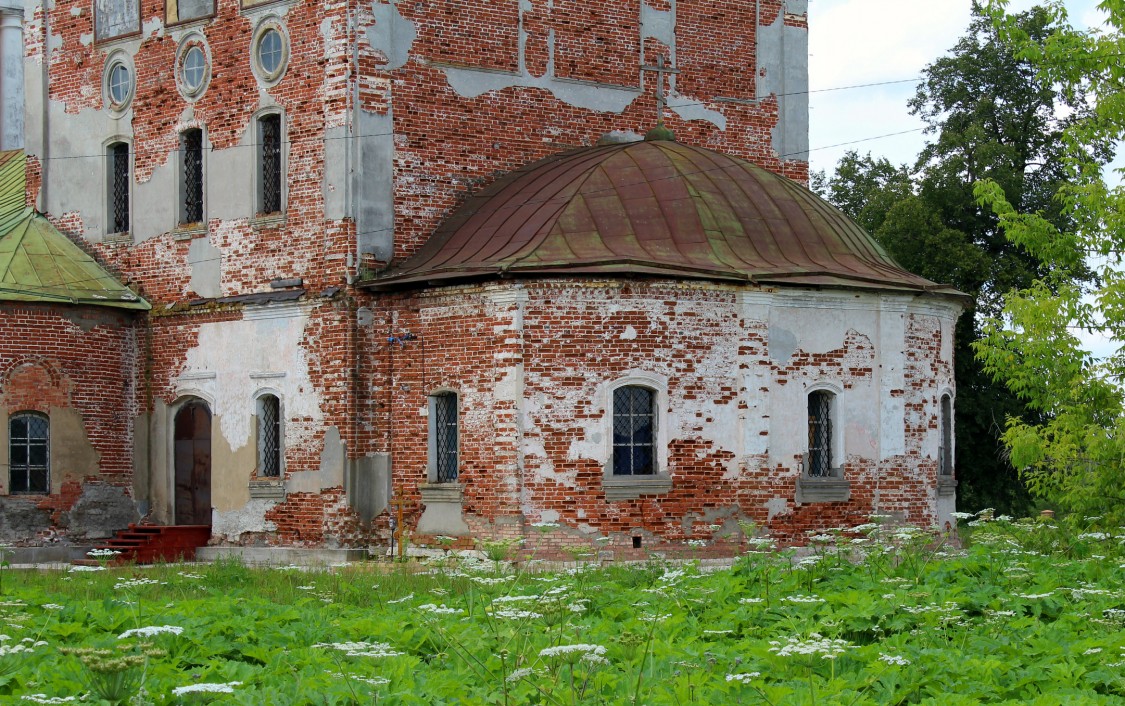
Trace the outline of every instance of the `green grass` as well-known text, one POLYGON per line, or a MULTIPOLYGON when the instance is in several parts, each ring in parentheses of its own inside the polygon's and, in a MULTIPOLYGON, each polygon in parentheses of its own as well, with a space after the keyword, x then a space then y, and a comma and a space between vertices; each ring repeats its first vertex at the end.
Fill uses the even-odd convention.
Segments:
POLYGON ((450 558, 419 573, 372 564, 317 571, 247 568, 236 563, 69 572, 4 572, 0 612, 0 703, 58 703, 85 698, 87 703, 378 704, 968 704, 983 703, 1082 704, 1125 703, 1125 573, 1121 545, 1125 530, 1080 533, 1052 523, 1002 521, 975 528, 963 551, 915 532, 872 527, 820 536, 814 557, 799 559, 791 552, 749 552, 730 568, 703 573, 692 563, 580 569, 557 573, 494 572, 492 561, 475 568, 450 558), (230 690, 175 692, 197 684, 230 690))

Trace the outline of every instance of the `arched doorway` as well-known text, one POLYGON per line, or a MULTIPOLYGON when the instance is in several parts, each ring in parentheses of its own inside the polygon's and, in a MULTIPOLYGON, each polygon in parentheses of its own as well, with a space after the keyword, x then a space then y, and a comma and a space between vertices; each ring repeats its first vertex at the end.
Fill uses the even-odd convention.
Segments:
POLYGON ((206 403, 201 400, 192 400, 184 405, 175 415, 174 426, 175 508, 175 524, 180 525, 211 525, 211 414, 206 403))

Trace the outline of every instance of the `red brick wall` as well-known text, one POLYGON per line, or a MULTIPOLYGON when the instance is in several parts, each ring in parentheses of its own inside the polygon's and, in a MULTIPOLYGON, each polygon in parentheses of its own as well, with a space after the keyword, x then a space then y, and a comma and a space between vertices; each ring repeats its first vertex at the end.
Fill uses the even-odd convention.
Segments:
MULTIPOLYGON (((140 353, 140 324, 136 315, 92 307, 74 307, 0 302, 0 403, 11 413, 30 410, 49 415, 52 408, 72 409, 82 417, 88 439, 98 459, 98 474, 84 479, 131 487, 133 471, 133 420, 138 410, 137 381, 140 353)), ((43 497, 38 503, 55 513, 69 509, 82 490, 77 483, 67 483, 60 494, 43 497)), ((52 475, 65 469, 52 468, 52 475)))
MULTIPOLYGON (((455 287, 414 296, 388 295, 381 301, 389 313, 366 342, 380 362, 372 377, 372 399, 379 400, 381 447, 392 453, 397 494, 409 500, 408 521, 413 527, 422 510, 417 485, 426 481, 427 439, 426 396, 438 389, 452 389, 459 393, 461 469, 464 519, 475 533, 487 536, 517 536, 536 520, 557 519, 566 529, 543 535, 529 531, 528 542, 544 550, 576 545, 591 546, 589 537, 609 535, 620 556, 632 556, 628 538, 642 536, 644 550, 675 547, 689 540, 705 541, 712 552, 730 551, 740 520, 752 520, 782 542, 804 544, 808 533, 863 524, 873 512, 888 513, 907 522, 927 527, 935 522, 936 467, 909 422, 914 406, 928 418, 937 413, 938 398, 914 391, 933 388, 950 365, 941 359, 941 330, 935 317, 912 317, 905 344, 926 366, 907 366, 907 455, 878 459, 850 450, 841 470, 851 484, 851 501, 795 504, 800 453, 778 464, 777 453, 736 456, 737 441, 721 436, 764 390, 744 389, 738 371, 766 367, 774 390, 818 380, 831 380, 848 396, 854 388, 870 395, 883 354, 863 332, 847 331, 838 349, 816 354, 796 353, 782 366, 772 361, 765 349, 762 322, 741 320, 733 290, 660 283, 606 282, 603 287, 550 279, 527 284, 522 336, 516 329, 519 306, 491 299, 507 287, 455 287), (675 481, 670 493, 607 502, 602 484, 604 468, 591 449, 591 432, 608 432, 598 387, 637 370, 667 377, 667 383, 668 467, 675 481), (522 366, 525 413, 519 417, 497 393, 515 366, 522 366), (386 332, 416 334, 417 340, 387 345, 386 332), (589 536, 574 531, 581 526, 592 528, 589 536)), ((776 407, 749 413, 779 414, 776 407)))

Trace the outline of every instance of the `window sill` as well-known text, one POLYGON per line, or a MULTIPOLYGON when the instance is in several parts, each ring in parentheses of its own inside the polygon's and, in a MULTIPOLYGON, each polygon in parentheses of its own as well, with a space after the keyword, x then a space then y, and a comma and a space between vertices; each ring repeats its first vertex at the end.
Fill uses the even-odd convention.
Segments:
POLYGON ((946 497, 955 495, 958 482, 954 476, 950 475, 939 475, 937 486, 939 496, 946 497))
POLYGON ((260 478, 252 479, 249 483, 249 493, 251 499, 266 499, 283 500, 286 496, 286 489, 283 479, 271 477, 269 478, 260 478))
POLYGON ((207 226, 206 222, 196 222, 177 225, 172 234, 173 240, 178 241, 185 241, 207 236, 207 226))
POLYGON ((850 481, 837 477, 812 477, 801 475, 797 481, 795 501, 800 504, 823 502, 846 502, 850 500, 850 481))
POLYGON ((423 504, 445 503, 461 503, 463 495, 463 485, 456 482, 449 482, 445 483, 429 483, 419 485, 419 490, 423 504))
POLYGON ((280 212, 262 213, 255 214, 250 220, 251 227, 255 229, 263 229, 279 227, 285 225, 287 221, 287 216, 285 211, 280 212))
POLYGON ((616 476, 607 476, 603 478, 603 490, 607 501, 615 501, 635 499, 647 495, 660 495, 669 493, 672 488, 672 480, 669 474, 663 473, 648 475, 616 476))
POLYGON ((132 245, 133 241, 132 233, 129 231, 119 232, 107 233, 102 240, 103 244, 111 246, 132 245))

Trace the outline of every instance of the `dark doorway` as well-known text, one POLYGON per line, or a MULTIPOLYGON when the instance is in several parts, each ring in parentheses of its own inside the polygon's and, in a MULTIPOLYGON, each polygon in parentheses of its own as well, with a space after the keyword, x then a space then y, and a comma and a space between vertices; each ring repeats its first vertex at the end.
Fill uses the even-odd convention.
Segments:
POLYGON ((211 525, 211 415, 205 402, 196 400, 186 404, 176 413, 174 424, 175 464, 175 521, 177 525, 211 525))

